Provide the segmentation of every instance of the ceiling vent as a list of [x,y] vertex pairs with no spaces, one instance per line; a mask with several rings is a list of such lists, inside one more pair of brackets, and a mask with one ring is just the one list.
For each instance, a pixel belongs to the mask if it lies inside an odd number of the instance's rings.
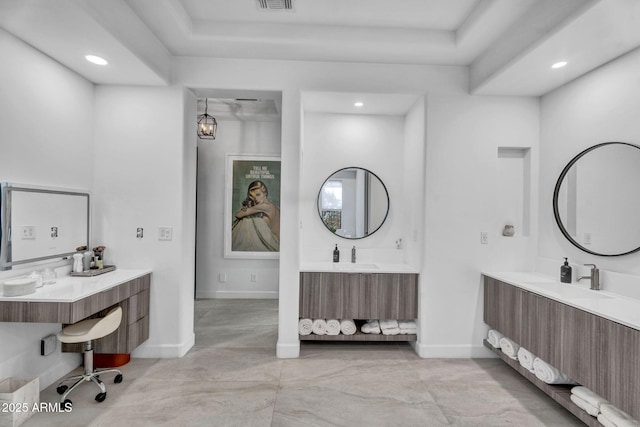
[[263,10],[293,10],[293,0],[256,0],[258,7],[258,9]]

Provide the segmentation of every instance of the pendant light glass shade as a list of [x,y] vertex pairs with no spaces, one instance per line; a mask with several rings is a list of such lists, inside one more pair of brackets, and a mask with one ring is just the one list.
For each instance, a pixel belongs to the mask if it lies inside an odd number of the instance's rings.
[[212,116],[208,115],[208,99],[205,99],[205,113],[198,116],[198,123],[197,134],[200,139],[210,139],[215,140],[216,136],[217,127],[217,123],[216,119]]

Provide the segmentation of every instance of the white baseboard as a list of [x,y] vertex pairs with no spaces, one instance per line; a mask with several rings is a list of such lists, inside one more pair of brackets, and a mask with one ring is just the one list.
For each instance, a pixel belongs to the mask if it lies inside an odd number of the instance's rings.
[[278,291],[226,291],[206,290],[201,291],[196,291],[196,299],[278,299],[279,295]]
[[131,356],[137,358],[181,358],[195,345],[195,334],[192,334],[184,343],[178,344],[166,344],[156,345],[144,343],[132,352]]
[[276,353],[277,358],[285,359],[290,358],[298,358],[300,354],[300,342],[298,341],[297,343],[287,344],[277,342]]
[[417,343],[416,348],[417,354],[422,358],[493,358],[497,357],[494,353],[482,345],[473,346],[471,345],[428,345]]

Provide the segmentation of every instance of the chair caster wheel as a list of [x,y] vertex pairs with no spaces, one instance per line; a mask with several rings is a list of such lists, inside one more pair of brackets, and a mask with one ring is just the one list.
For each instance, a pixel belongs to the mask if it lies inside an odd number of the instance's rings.
[[121,383],[123,380],[123,375],[121,374],[117,374],[119,375],[116,375],[114,379],[114,383]]
[[106,392],[104,392],[96,395],[95,400],[98,402],[103,402],[106,398]]
[[56,389],[57,393],[61,395],[68,389],[68,386],[66,385],[59,385]]

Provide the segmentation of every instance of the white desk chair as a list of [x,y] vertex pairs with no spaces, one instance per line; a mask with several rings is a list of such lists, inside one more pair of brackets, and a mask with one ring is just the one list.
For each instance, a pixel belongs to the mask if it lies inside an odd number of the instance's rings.
[[[57,335],[59,341],[66,343],[76,343],[85,342],[84,359],[84,374],[65,378],[57,385],[57,392],[62,395],[60,401],[63,404],[72,405],[71,400],[68,399],[68,395],[81,384],[85,381],[92,381],[100,388],[101,392],[95,396],[95,400],[101,402],[105,400],[106,396],[106,387],[100,379],[101,374],[113,372],[117,373],[114,379],[114,383],[120,383],[123,379],[121,371],[116,369],[106,369],[94,370],[93,365],[93,355],[92,340],[98,339],[108,335],[115,331],[119,327],[122,317],[122,307],[116,307],[108,312],[107,315],[101,318],[93,318],[81,321],[66,327]],[[71,387],[64,385],[65,382],[77,380]]]

